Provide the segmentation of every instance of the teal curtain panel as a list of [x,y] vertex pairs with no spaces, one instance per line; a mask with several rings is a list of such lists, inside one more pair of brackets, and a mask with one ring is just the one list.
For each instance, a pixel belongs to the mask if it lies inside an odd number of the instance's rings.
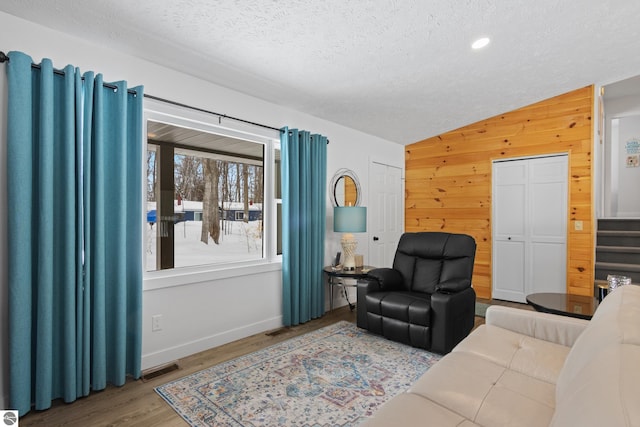
[[82,75],[79,69],[70,66],[56,71],[47,58],[35,67],[30,57],[20,52],[10,52],[8,65],[7,178],[9,204],[8,208],[10,405],[22,415],[33,409],[47,409],[57,397],[70,402],[95,390],[105,389],[107,383],[123,385],[127,376],[138,378],[141,372],[142,223],[142,87],[128,89],[126,82],[104,83],[101,75],[88,72]]
[[326,156],[327,137],[295,129],[283,128],[281,133],[282,203],[283,214],[282,219],[283,259],[282,271],[283,277],[283,322],[285,326],[296,325],[324,315],[324,291],[323,270],[326,215]]

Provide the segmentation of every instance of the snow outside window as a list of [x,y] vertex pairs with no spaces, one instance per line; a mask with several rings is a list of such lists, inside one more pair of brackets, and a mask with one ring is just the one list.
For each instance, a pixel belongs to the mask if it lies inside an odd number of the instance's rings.
[[[277,250],[280,234],[277,217],[279,197],[279,150],[274,149],[272,144],[220,134],[164,121],[147,120],[146,188],[145,230],[145,257],[146,271],[151,271],[207,265],[216,265],[263,260]],[[269,191],[270,200],[265,201],[265,176],[273,177],[275,191]],[[273,233],[266,232],[269,227],[278,228]],[[266,155],[268,149],[273,151],[270,155]],[[273,160],[266,163],[265,158]]]

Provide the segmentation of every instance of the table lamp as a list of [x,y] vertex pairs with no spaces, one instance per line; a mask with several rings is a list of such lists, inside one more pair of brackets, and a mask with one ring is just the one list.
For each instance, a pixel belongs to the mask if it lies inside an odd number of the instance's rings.
[[355,270],[355,262],[354,255],[357,245],[357,241],[352,233],[359,232],[366,232],[366,207],[348,206],[346,207],[334,207],[334,219],[333,228],[334,232],[342,232],[341,244],[345,258],[343,264],[343,270]]

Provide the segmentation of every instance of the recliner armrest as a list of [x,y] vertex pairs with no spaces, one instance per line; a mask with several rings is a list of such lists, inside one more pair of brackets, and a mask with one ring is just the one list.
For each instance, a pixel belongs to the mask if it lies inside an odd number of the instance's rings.
[[367,278],[364,280],[376,280],[379,286],[379,290],[386,291],[397,289],[401,289],[403,282],[403,278],[400,272],[391,268],[379,268],[371,270],[367,274]]
[[468,279],[452,279],[440,283],[436,285],[436,291],[446,293],[456,293],[461,291],[467,288],[471,287],[471,281]]
[[468,287],[459,292],[453,293],[436,292],[431,295],[431,305],[432,313],[431,324],[432,330],[431,347],[431,351],[442,354],[450,352],[463,338],[467,336],[474,326],[474,311],[476,298],[476,294],[472,287]]

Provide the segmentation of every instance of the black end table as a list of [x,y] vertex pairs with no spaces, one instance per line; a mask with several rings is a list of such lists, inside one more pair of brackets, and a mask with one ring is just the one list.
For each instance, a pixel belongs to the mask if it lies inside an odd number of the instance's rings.
[[567,293],[535,293],[527,296],[526,300],[536,311],[562,315],[589,320],[591,319],[599,303],[597,298],[587,296],[566,294]]
[[[333,305],[334,287],[338,286],[344,289],[348,287],[356,287],[356,284],[346,284],[341,280],[335,280],[342,278],[357,279],[365,277],[369,271],[375,268],[371,266],[365,266],[357,268],[353,270],[348,270],[336,269],[332,266],[325,266],[323,269],[324,273],[328,275],[330,288],[330,311],[333,311]],[[347,299],[347,301],[351,310],[356,306]]]

